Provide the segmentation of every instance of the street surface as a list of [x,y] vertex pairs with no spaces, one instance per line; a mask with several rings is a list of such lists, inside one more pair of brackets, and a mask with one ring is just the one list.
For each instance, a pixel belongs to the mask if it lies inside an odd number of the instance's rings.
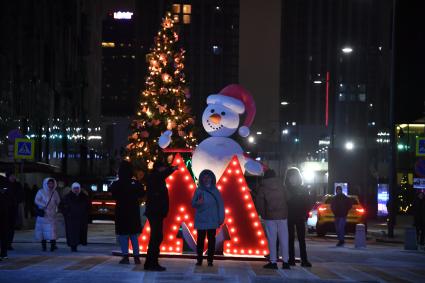
[[160,258],[161,264],[167,267],[167,271],[162,273],[152,272],[145,272],[142,265],[137,266],[132,263],[128,265],[118,265],[119,257],[113,256],[111,252],[120,250],[115,242],[114,225],[106,223],[96,223],[89,226],[89,245],[85,247],[79,247],[79,253],[71,253],[65,244],[64,239],[59,239],[59,249],[55,252],[42,252],[40,245],[33,240],[33,230],[17,231],[16,237],[15,250],[9,253],[9,259],[0,263],[0,283],[34,282],[55,283],[66,282],[201,282],[336,282],[425,282],[425,251],[404,251],[401,244],[378,243],[373,239],[369,239],[367,249],[354,249],[353,239],[348,239],[345,247],[340,248],[335,247],[336,240],[332,236],[324,238],[309,236],[307,243],[309,258],[313,265],[313,268],[303,268],[298,265],[290,270],[266,270],[261,267],[267,262],[263,260],[250,261],[234,260],[216,260],[213,267],[194,267],[195,260],[186,258]]

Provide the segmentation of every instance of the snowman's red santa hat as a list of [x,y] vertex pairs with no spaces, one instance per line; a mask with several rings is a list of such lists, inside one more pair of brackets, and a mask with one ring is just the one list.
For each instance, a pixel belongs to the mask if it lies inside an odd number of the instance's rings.
[[246,112],[246,116],[243,125],[239,128],[238,133],[243,137],[247,137],[250,132],[248,127],[251,126],[255,116],[256,108],[254,100],[250,93],[244,88],[240,85],[236,84],[231,84],[222,89],[218,94],[213,94],[208,96],[207,100],[207,104],[218,104],[222,105],[239,114]]

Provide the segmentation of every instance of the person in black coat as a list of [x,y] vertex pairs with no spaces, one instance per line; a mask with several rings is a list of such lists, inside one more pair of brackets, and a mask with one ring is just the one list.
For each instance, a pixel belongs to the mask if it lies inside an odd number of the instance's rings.
[[342,187],[337,185],[336,190],[336,196],[334,196],[331,202],[331,209],[334,215],[335,219],[335,224],[336,232],[338,236],[338,240],[337,246],[343,246],[345,241],[344,242],[345,230],[346,220],[348,213],[352,206],[352,202],[349,197],[342,193]]
[[165,180],[169,176],[178,168],[176,167],[171,167],[162,161],[157,161],[154,165],[153,171],[146,177],[147,191],[147,197],[145,215],[148,219],[150,227],[150,238],[148,248],[146,261],[144,267],[145,270],[160,271],[164,271],[167,269],[159,265],[158,260],[160,250],[159,248],[163,238],[163,219],[167,216],[169,208],[169,198]]
[[418,244],[423,246],[425,243],[425,201],[424,194],[423,192],[419,192],[413,203],[414,223],[415,228],[416,226]]
[[140,183],[133,179],[133,170],[131,164],[126,161],[122,161],[118,173],[119,179],[111,185],[111,190],[113,198],[116,200],[115,217],[115,228],[121,248],[123,257],[119,263],[122,264],[129,264],[129,239],[131,240],[135,264],[141,264],[140,259],[138,237],[142,230],[140,215],[140,200],[144,195],[143,189]]
[[305,223],[308,217],[308,213],[311,208],[310,196],[309,195],[306,188],[302,184],[302,178],[298,169],[294,167],[295,168],[290,168],[286,171],[284,183],[287,194],[288,216],[289,252],[289,259],[288,263],[293,266],[295,265],[295,250],[294,246],[295,238],[295,231],[296,229],[299,244],[301,261],[301,266],[306,267],[310,267],[312,266],[307,257],[305,237]]
[[9,235],[9,205],[11,201],[11,196],[10,191],[8,187],[9,183],[7,179],[0,175],[0,261],[7,258],[8,253]]
[[71,191],[64,198],[61,204],[63,213],[65,220],[66,234],[67,244],[71,249],[72,252],[77,252],[77,246],[80,244],[87,245],[88,218],[89,204],[89,200],[86,194],[82,193],[80,184],[75,182],[71,187]]
[[8,178],[11,197],[11,201],[9,205],[9,238],[8,249],[13,250],[12,244],[13,242],[15,231],[15,227],[17,223],[19,212],[19,204],[24,201],[24,191],[22,185],[18,182],[14,173],[12,172],[7,172],[6,177]]

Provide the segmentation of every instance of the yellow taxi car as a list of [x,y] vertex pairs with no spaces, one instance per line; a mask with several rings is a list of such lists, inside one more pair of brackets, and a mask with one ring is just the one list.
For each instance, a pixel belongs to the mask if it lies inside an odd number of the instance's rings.
[[[334,222],[335,218],[333,213],[331,209],[331,203],[334,195],[324,195],[322,201],[316,203],[312,209],[309,213],[309,217],[307,221],[307,226],[309,234],[310,233],[316,232],[318,236],[324,236],[330,232],[335,232],[335,227]],[[355,226],[358,224],[364,224],[366,227],[366,211],[362,205],[360,204],[358,196],[352,195],[348,195],[348,196],[352,202],[352,207],[347,215],[346,230],[347,233],[355,233]]]

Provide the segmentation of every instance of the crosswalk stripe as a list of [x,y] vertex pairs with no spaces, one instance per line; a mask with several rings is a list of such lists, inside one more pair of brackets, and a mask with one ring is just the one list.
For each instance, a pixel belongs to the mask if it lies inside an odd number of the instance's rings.
[[394,275],[388,273],[376,268],[364,265],[355,265],[352,267],[362,272],[364,272],[373,276],[381,279],[387,281],[385,282],[393,283],[391,282],[398,283],[404,283],[411,282],[406,280],[405,280]]
[[197,266],[195,267],[193,272],[196,274],[196,273],[205,274],[218,274],[218,268],[216,265],[212,267],[204,266]]
[[266,269],[259,265],[254,265],[252,264],[250,265],[251,269],[256,276],[279,276],[280,278],[280,274],[278,272],[278,270],[268,269]]
[[5,265],[0,265],[0,270],[16,270],[25,268],[32,265],[40,263],[49,259],[53,257],[47,256],[31,256],[33,257],[28,257],[14,261],[7,262]]
[[339,275],[328,269],[323,266],[319,265],[313,265],[313,267],[309,268],[308,271],[319,277],[321,279],[342,279]]
[[97,257],[92,257],[86,258],[80,261],[75,264],[69,266],[64,269],[66,270],[88,270],[96,266],[105,262],[109,259],[109,257],[101,256],[95,256]]
[[425,270],[423,269],[413,269],[411,268],[407,270],[418,275],[422,277],[424,277],[424,282],[425,280]]

